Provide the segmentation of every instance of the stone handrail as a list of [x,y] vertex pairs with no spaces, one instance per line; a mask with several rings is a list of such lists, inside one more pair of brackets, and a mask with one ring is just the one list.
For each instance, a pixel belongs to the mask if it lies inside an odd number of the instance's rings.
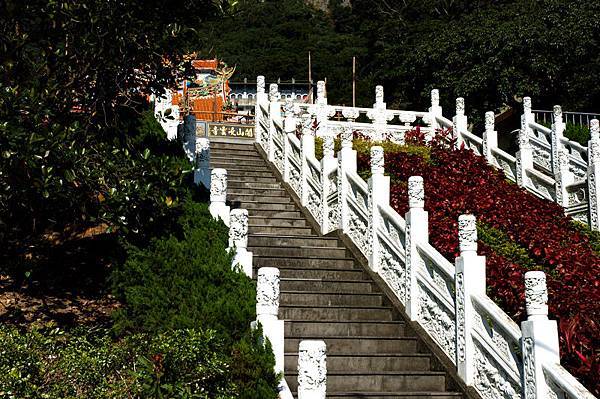
[[[558,333],[556,322],[548,319],[545,275],[541,272],[527,272],[525,276],[526,305],[528,318],[519,326],[486,296],[485,257],[477,255],[477,232],[474,215],[462,215],[458,220],[459,230],[460,255],[452,265],[428,241],[428,215],[424,208],[424,187],[422,177],[411,177],[408,182],[409,210],[403,219],[389,205],[390,187],[389,177],[384,175],[384,160],[383,147],[371,147],[371,177],[367,183],[357,174],[357,153],[352,148],[352,129],[341,131],[341,150],[334,155],[331,136],[324,132],[324,156],[319,166],[309,159],[314,158],[314,137],[319,125],[312,131],[305,126],[316,126],[303,122],[299,163],[321,168],[321,194],[312,196],[310,204],[305,200],[314,188],[306,184],[307,174],[294,175],[286,172],[291,166],[291,161],[281,153],[281,160],[270,160],[314,218],[323,235],[336,230],[351,241],[367,260],[369,269],[378,274],[402,306],[411,321],[421,326],[446,356],[446,363],[455,365],[458,376],[484,398],[545,399],[551,397],[558,385],[563,392],[584,392],[587,398],[594,398],[571,376],[561,378],[558,353]],[[290,132],[302,120],[317,118],[312,114],[301,114],[302,107],[297,107],[296,112],[286,113],[286,131]],[[453,120],[457,132],[466,131],[463,107]],[[549,178],[534,169],[531,162],[521,167],[525,177],[529,172],[549,183]],[[493,130],[488,124],[482,144],[484,154],[487,143],[494,144]],[[273,154],[273,150],[262,143],[274,143],[270,140],[256,140],[266,154]],[[286,134],[284,146],[290,146],[297,140],[294,134]],[[495,157],[511,161],[509,155],[491,149]],[[565,172],[566,158],[563,152],[559,173]],[[279,133],[274,131],[262,131],[257,136]],[[523,162],[523,154],[519,154],[514,162]],[[439,106],[432,102],[432,110],[440,112]],[[595,163],[600,170],[600,161]],[[569,187],[566,183],[561,189]]]

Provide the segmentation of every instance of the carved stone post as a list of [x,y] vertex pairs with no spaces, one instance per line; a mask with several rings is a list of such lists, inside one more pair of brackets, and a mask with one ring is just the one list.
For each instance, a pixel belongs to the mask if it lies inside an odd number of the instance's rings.
[[468,124],[467,122],[467,118],[465,114],[465,107],[464,98],[460,97],[456,99],[456,114],[453,118],[453,134],[456,139],[456,147],[461,148],[464,143],[461,133],[467,131]]
[[491,150],[498,147],[497,131],[495,131],[495,116],[493,110],[485,113],[485,130],[483,134],[482,146],[483,148],[483,154],[486,159],[488,163],[494,166],[498,166],[495,158]]
[[293,104],[290,99],[286,99],[284,107],[284,128],[285,134],[284,138],[283,161],[283,168],[282,172],[284,182],[289,182],[290,180],[291,167],[290,160],[290,155],[292,150],[290,140],[290,138],[296,136],[296,131],[297,121],[293,109]]
[[532,134],[530,123],[533,122],[533,116],[531,102],[531,97],[524,97],[523,100],[524,108],[524,112],[521,118],[521,127],[518,138],[519,150],[516,154],[516,164],[517,174],[516,179],[519,187],[527,187],[529,184],[529,179],[526,171],[529,169],[533,169],[533,151],[529,139]]
[[298,366],[298,399],[325,399],[326,395],[327,369],[326,366],[326,345],[324,341],[318,340],[304,340],[299,343]]
[[196,144],[196,120],[195,116],[191,115],[187,115],[184,117],[183,130],[183,147],[187,157],[190,162],[194,162],[195,158]]
[[569,158],[568,151],[559,142],[560,149],[557,153],[558,161],[556,171],[554,175],[555,181],[555,185],[556,199],[557,203],[566,208],[569,204],[569,198],[567,189],[567,185],[572,184],[575,180],[574,174],[569,171]]
[[390,181],[389,176],[384,176],[384,151],[382,147],[374,145],[371,149],[371,168],[372,176],[368,181],[370,198],[369,233],[371,236],[370,241],[372,245],[369,263],[370,268],[374,271],[378,271],[380,266],[380,244],[377,235],[378,226],[381,221],[381,217],[379,209],[379,205],[389,205]]
[[431,106],[428,111],[429,111],[431,121],[431,125],[433,136],[441,127],[437,121],[436,117],[440,117],[443,116],[442,112],[442,108],[439,104],[439,90],[434,88],[431,92]]
[[248,211],[245,209],[233,209],[230,213],[229,236],[229,249],[235,249],[235,254],[232,262],[232,266],[239,265],[240,269],[249,277],[252,278],[252,252],[247,251],[248,239]]
[[262,143],[265,135],[268,135],[268,132],[263,128],[263,124],[268,122],[262,119],[264,112],[261,110],[269,111],[267,94],[265,92],[265,77],[261,75],[257,77],[257,90],[255,106],[255,139],[257,143]]
[[376,100],[373,106],[372,110],[369,111],[367,115],[372,121],[374,126],[374,131],[373,136],[370,138],[375,141],[381,141],[385,140],[387,131],[387,127],[388,115],[386,108],[386,103],[382,100],[384,100],[384,91],[383,86],[378,85],[380,86],[376,86]]
[[598,119],[593,119],[590,123],[590,127],[591,139],[588,143],[588,171],[587,169],[588,178],[589,216],[589,225],[594,230],[600,230],[600,125]]
[[278,319],[278,315],[280,292],[280,273],[277,268],[267,267],[263,267],[258,270],[257,281],[256,307],[257,321],[262,325],[264,335],[268,338],[271,343],[275,357],[275,372],[284,372],[284,321]]
[[525,292],[527,320],[521,323],[522,337],[523,371],[523,381],[524,399],[550,398],[542,367],[543,363],[559,363],[559,344],[556,320],[548,320],[548,308],[547,303],[548,297],[546,285],[546,277],[543,271],[530,271],[525,274]]
[[278,84],[270,84],[269,89],[269,128],[268,151],[268,160],[273,163],[275,159],[275,146],[273,141],[274,136],[277,134],[276,129],[276,125],[281,127],[281,109],[279,101],[280,101],[280,94],[278,91]]
[[562,114],[562,110],[560,105],[555,105],[553,108],[553,122],[551,126],[552,130],[551,137],[551,146],[552,168],[552,172],[555,177],[559,171],[560,165],[559,154],[563,146],[561,141],[564,137],[565,123],[564,125]]
[[422,268],[423,261],[417,250],[417,244],[428,242],[428,212],[424,210],[424,185],[422,176],[411,176],[408,181],[409,211],[405,214],[406,226],[406,238],[405,242],[406,254],[406,280],[405,309],[411,320],[418,320],[419,292],[417,281],[417,274],[419,269]]
[[356,172],[357,168],[357,153],[352,147],[353,132],[351,128],[345,128],[341,134],[341,149],[338,155],[338,205],[340,212],[340,227],[344,233],[347,231],[350,225],[350,218],[348,206],[346,199],[348,193],[350,189],[350,185],[346,175],[347,172]]
[[327,135],[323,136],[323,157],[321,161],[322,179],[322,193],[321,197],[322,209],[322,235],[326,234],[333,230],[338,228],[340,226],[330,226],[329,217],[330,212],[334,212],[336,210],[329,209],[328,201],[329,195],[337,189],[337,182],[331,182],[328,177],[331,172],[338,167],[337,160],[334,156],[334,137],[328,133]]
[[227,182],[227,170],[220,168],[216,168],[211,170],[210,189],[210,201],[209,210],[213,218],[223,220],[226,225],[229,225],[229,208],[226,204]]
[[309,194],[308,177],[311,175],[310,168],[308,161],[308,157],[313,158],[315,157],[315,133],[312,128],[312,117],[308,114],[304,114],[302,118],[301,153],[301,204],[306,207],[309,203]]
[[460,256],[455,259],[456,270],[455,278],[456,312],[456,361],[458,374],[469,386],[473,381],[475,362],[475,351],[472,336],[474,310],[471,298],[472,295],[486,295],[486,287],[485,256],[477,256],[477,238],[476,219],[474,215],[461,215],[458,220],[459,230],[459,236]]
[[317,81],[317,98],[315,104],[309,108],[314,115],[317,123],[316,129],[316,133],[317,137],[321,137],[327,133],[328,127],[328,109],[326,93],[326,86],[324,81]]
[[210,147],[209,138],[201,137],[196,139],[195,157],[194,178],[194,183],[198,185],[202,184],[202,185],[208,189],[210,189]]

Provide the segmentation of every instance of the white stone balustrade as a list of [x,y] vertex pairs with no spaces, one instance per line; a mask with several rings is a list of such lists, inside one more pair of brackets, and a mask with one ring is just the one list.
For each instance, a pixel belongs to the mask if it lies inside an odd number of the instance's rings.
[[230,211],[229,206],[226,205],[227,183],[227,170],[220,168],[215,168],[211,170],[210,189],[210,201],[209,210],[213,218],[223,220],[226,225],[229,226],[229,215]]
[[326,345],[324,341],[318,340],[303,340],[299,342],[298,365],[298,399],[326,399],[326,394],[327,371],[326,362]]
[[[341,131],[341,148],[335,159],[332,134],[324,136],[323,158],[316,172],[321,178],[320,208],[324,217],[316,219],[323,235],[335,230],[350,240],[367,259],[369,268],[380,276],[414,323],[418,323],[447,356],[447,364],[455,364],[458,377],[486,398],[519,398],[549,399],[549,386],[557,396],[570,399],[594,397],[559,365],[556,323],[547,319],[545,290],[540,289],[540,272],[527,272],[526,279],[528,319],[520,328],[486,294],[485,257],[478,255],[476,222],[475,215],[461,215],[458,222],[460,255],[453,265],[430,245],[428,233],[428,214],[426,210],[423,177],[411,176],[408,182],[409,210],[403,219],[389,205],[389,178],[384,175],[385,168],[383,148],[376,146],[371,147],[371,177],[367,183],[358,176],[356,152],[352,147],[353,130],[348,127]],[[321,343],[300,344],[299,369],[299,398],[324,398],[326,378],[324,360],[325,346]],[[484,139],[479,143],[485,150],[480,153],[506,171],[501,161],[507,162],[512,171],[520,161],[523,175],[533,167],[531,148],[515,158],[497,149],[497,137],[493,124],[493,113],[487,113]],[[313,138],[304,123],[302,139],[279,128],[273,133],[275,138],[282,141],[297,165],[307,165],[314,153]],[[592,181],[600,170],[600,136],[598,121],[593,121],[589,152],[588,172]],[[531,137],[527,135],[532,115],[527,110],[522,122],[521,137],[526,143]],[[290,188],[302,199],[305,186],[290,179]],[[559,175],[571,173],[563,151]],[[436,119],[443,128],[451,127],[452,123],[440,116]],[[561,178],[559,182],[568,186],[572,180]],[[473,138],[465,135],[464,140],[473,143]],[[270,134],[263,125],[261,134]],[[530,109],[530,100],[525,99],[526,108]],[[436,103],[432,102],[432,112],[436,112]],[[362,224],[366,221],[367,225],[362,235]],[[285,164],[293,164],[286,157]],[[332,217],[338,211],[340,218]],[[456,124],[465,123],[458,118]],[[306,212],[314,212],[305,206]],[[527,143],[520,150],[528,148]]]
[[598,119],[593,119],[590,124],[590,130],[591,138],[588,144],[588,166],[587,170],[588,176],[588,193],[589,195],[588,210],[590,217],[590,227],[595,230],[600,230],[600,125]]
[[234,209],[230,211],[229,222],[229,249],[235,251],[235,254],[232,263],[235,267],[237,265],[248,277],[252,278],[252,252],[247,251],[248,239],[248,211],[245,209]]

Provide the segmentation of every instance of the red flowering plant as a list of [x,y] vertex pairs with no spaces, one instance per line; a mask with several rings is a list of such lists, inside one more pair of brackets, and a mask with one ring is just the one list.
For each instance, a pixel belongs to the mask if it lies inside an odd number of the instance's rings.
[[[386,169],[392,180],[390,200],[392,207],[402,216],[408,211],[407,179],[411,176],[422,175],[425,185],[425,206],[429,213],[430,243],[451,262],[458,254],[458,215],[473,214],[477,216],[478,226],[504,237],[513,252],[518,252],[519,256],[514,257],[512,252],[500,250],[494,242],[479,239],[479,253],[486,256],[488,295],[516,321],[524,320],[524,273],[533,268],[545,271],[547,275],[550,317],[559,321],[561,360],[562,364],[596,395],[600,394],[600,325],[600,256],[592,248],[588,236],[567,217],[561,207],[554,203],[537,197],[508,181],[502,172],[487,164],[485,159],[464,148],[455,149],[450,131],[441,132],[426,145],[422,132],[414,131],[406,135],[405,140],[408,146],[427,146],[429,158],[424,157],[417,151],[389,151],[385,153]],[[361,150],[358,156],[358,170],[364,176],[368,175],[370,159],[367,151]],[[356,146],[361,149],[368,148],[364,143]]]

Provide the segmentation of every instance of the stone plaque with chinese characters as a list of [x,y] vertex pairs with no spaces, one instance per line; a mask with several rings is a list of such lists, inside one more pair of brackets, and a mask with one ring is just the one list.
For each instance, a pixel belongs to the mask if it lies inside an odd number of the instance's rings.
[[208,123],[208,136],[236,137],[254,138],[255,134],[254,133],[255,127],[252,125],[241,125],[237,124],[217,123]]

